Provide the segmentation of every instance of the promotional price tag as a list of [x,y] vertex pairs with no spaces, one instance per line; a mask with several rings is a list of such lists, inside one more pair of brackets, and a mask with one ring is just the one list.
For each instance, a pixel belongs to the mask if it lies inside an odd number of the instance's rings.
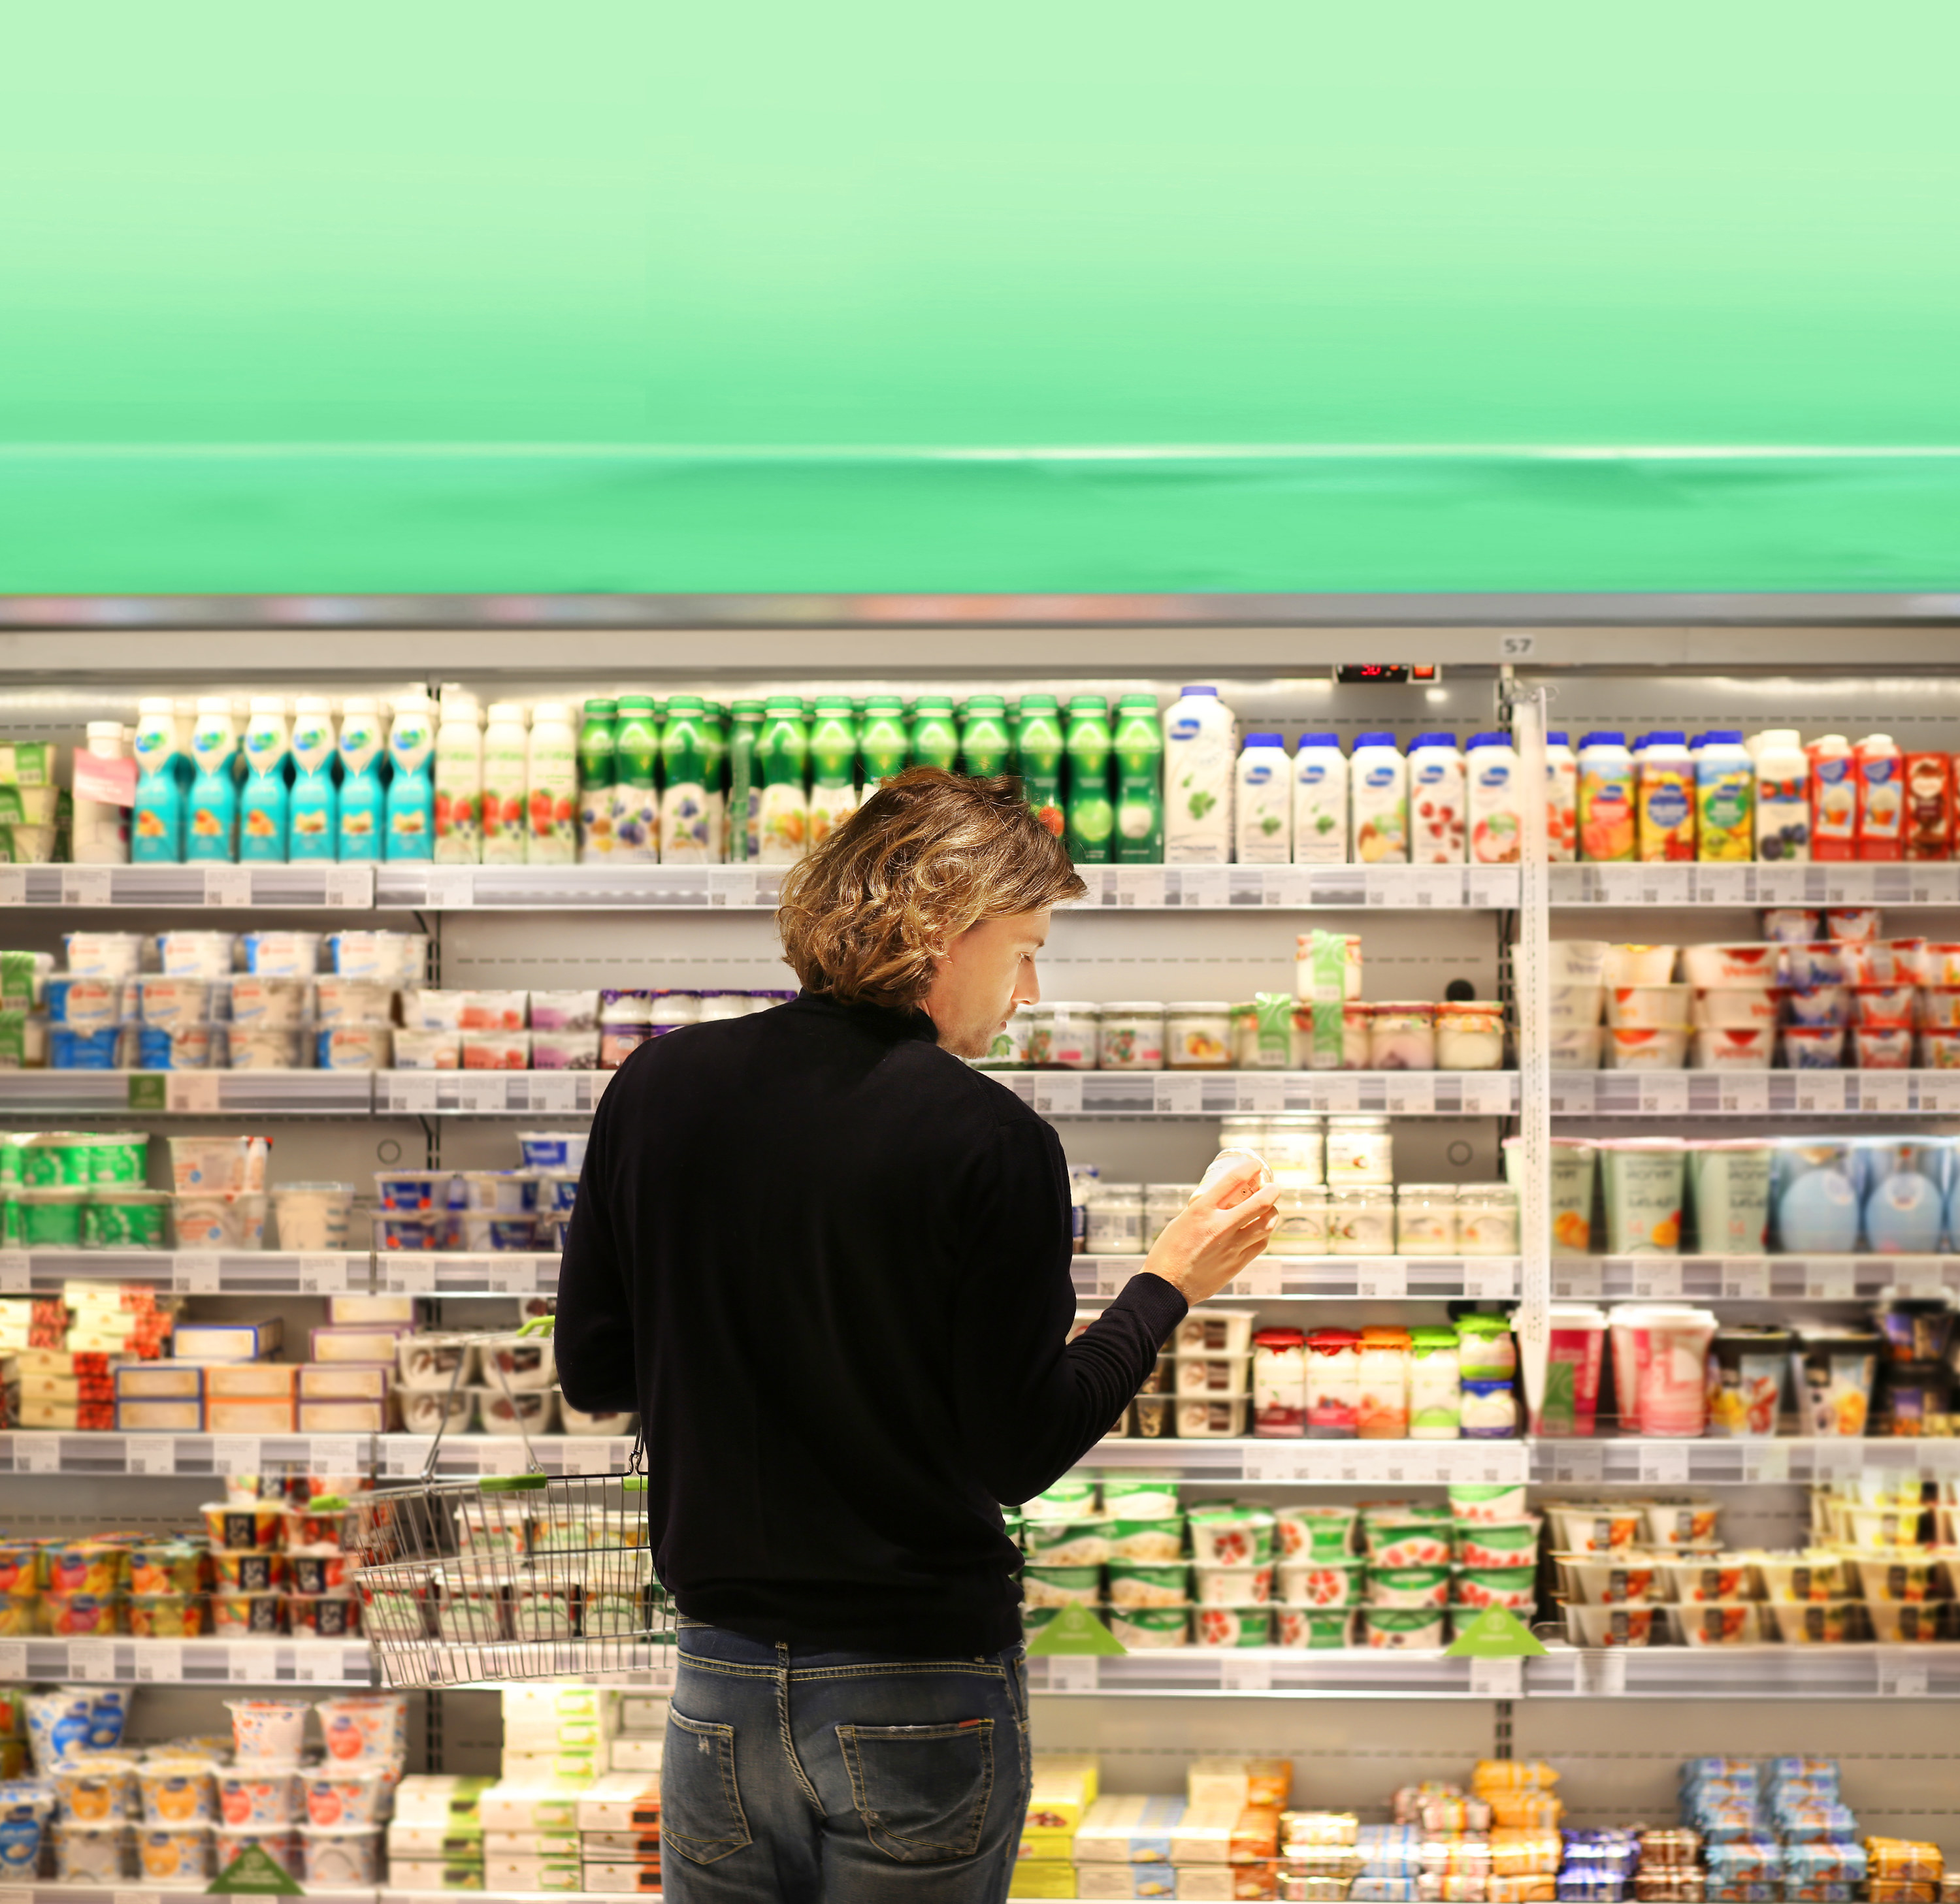
[[215,1116],[220,1110],[220,1073],[210,1071],[172,1072],[167,1074],[165,1080],[166,1108],[170,1113]]
[[177,1292],[189,1294],[215,1294],[220,1287],[221,1258],[215,1252],[177,1252],[173,1264],[172,1286]]

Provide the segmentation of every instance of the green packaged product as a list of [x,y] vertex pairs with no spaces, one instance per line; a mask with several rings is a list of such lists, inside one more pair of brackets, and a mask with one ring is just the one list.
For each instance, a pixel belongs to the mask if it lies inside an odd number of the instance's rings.
[[105,1133],[91,1139],[88,1152],[89,1181],[94,1185],[142,1185],[146,1178],[148,1138],[142,1133]]
[[81,1244],[87,1249],[160,1249],[164,1247],[167,1215],[171,1199],[167,1193],[104,1185],[93,1190],[81,1210]]
[[40,1187],[24,1189],[17,1194],[21,1214],[22,1242],[25,1248],[78,1248],[81,1241],[81,1218],[87,1193],[78,1188]]
[[20,1181],[27,1187],[81,1187],[91,1182],[92,1139],[86,1135],[69,1133],[42,1133],[28,1136],[21,1146]]
[[1100,1600],[1102,1569],[1096,1565],[1068,1566],[1030,1564],[1023,1571],[1023,1592],[1027,1604],[1034,1606],[1058,1607],[1068,1604],[1096,1606]]

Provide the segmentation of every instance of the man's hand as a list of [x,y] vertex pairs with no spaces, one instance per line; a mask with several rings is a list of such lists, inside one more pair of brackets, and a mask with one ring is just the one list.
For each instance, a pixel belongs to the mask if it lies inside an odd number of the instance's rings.
[[1278,1225],[1276,1187],[1260,1187],[1258,1166],[1250,1161],[1242,1171],[1224,1178],[1201,1193],[1168,1225],[1147,1256],[1144,1268],[1173,1285],[1193,1306],[1215,1294],[1265,1251]]

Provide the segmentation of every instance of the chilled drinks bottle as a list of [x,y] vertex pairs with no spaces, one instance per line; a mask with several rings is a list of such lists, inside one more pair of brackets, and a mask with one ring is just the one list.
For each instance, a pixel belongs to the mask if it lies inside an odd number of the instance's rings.
[[390,861],[429,862],[433,855],[434,788],[431,770],[435,732],[434,709],[425,695],[406,695],[394,703],[387,748],[392,772],[386,796],[383,857]]
[[612,806],[615,793],[615,749],[617,704],[610,698],[589,698],[584,702],[578,745],[580,860],[584,863],[606,863],[613,857]]
[[317,696],[297,698],[291,746],[294,771],[289,812],[289,854],[294,861],[332,861],[338,857],[339,790],[333,774],[337,749],[335,726],[328,701]]
[[1157,698],[1153,694],[1135,693],[1123,696],[1119,702],[1113,739],[1117,781],[1116,861],[1128,864],[1157,863],[1163,858],[1163,812],[1162,791],[1163,743]]
[[616,862],[649,863],[658,860],[660,811],[656,790],[656,761],[660,739],[651,696],[630,695],[619,697],[614,732],[613,781],[610,812],[611,857]]
[[173,701],[167,696],[142,699],[132,750],[138,769],[132,826],[132,858],[138,863],[181,863],[184,857],[185,789],[179,764],[179,741]]
[[759,860],[765,865],[788,865],[797,861],[808,849],[810,808],[805,786],[810,741],[800,700],[791,696],[769,699],[757,744],[757,760],[762,777]]
[[441,864],[476,864],[482,853],[482,811],[484,777],[482,711],[476,698],[452,685],[442,688],[434,757],[435,860]]
[[975,695],[966,701],[960,733],[962,771],[971,777],[994,777],[1009,772],[1013,740],[1007,721],[1005,700],[999,695]]
[[189,791],[186,855],[190,861],[235,861],[237,788],[235,774],[237,739],[228,698],[210,697],[199,699],[189,752],[196,769]]
[[760,784],[756,759],[758,739],[765,713],[764,704],[759,700],[738,699],[733,703],[730,753],[730,789],[727,812],[727,852],[731,862],[753,863],[759,854]]
[[721,863],[727,857],[726,777],[728,750],[728,710],[724,704],[711,701],[705,704],[703,717],[705,785],[709,820],[708,858],[711,863]]
[[384,746],[377,701],[366,697],[350,697],[344,702],[339,749],[341,774],[336,857],[343,863],[371,863],[381,857],[381,841],[385,823],[383,791],[378,763]]
[[910,748],[902,698],[895,695],[878,695],[867,700],[859,742],[864,790],[867,798],[881,783],[905,770]]
[[916,704],[911,746],[911,764],[915,766],[933,766],[951,772],[957,770],[959,752],[959,736],[950,697],[921,697]]
[[660,804],[660,854],[663,863],[703,864],[710,860],[711,817],[708,802],[708,774],[709,742],[704,703],[698,696],[677,695],[670,700],[659,750],[663,782]]
[[289,749],[285,701],[279,698],[253,698],[241,749],[248,771],[240,803],[239,856],[242,862],[282,863],[288,860],[289,790],[288,782]]
[[810,844],[813,849],[854,812],[858,801],[854,778],[858,746],[857,731],[848,697],[819,697],[810,739],[811,785],[809,813]]
[[483,790],[481,806],[483,863],[491,864],[522,864],[527,858],[529,719],[523,704],[504,701],[489,704],[483,741]]
[[1065,841],[1071,860],[1079,863],[1107,863],[1112,856],[1115,820],[1110,790],[1110,769],[1112,748],[1107,700],[1101,695],[1077,695],[1071,700],[1065,744],[1068,776]]
[[1064,736],[1055,697],[1044,691],[1025,695],[1020,703],[1020,719],[1013,733],[1026,803],[1050,832],[1059,838],[1064,833],[1065,822],[1062,802],[1061,775],[1064,753]]

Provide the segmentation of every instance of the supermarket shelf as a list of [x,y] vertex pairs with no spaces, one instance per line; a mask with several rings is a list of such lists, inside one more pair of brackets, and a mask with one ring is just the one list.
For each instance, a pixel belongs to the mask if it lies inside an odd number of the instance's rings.
[[1118,1656],[1032,1656],[1027,1662],[1030,1692],[1049,1694],[1213,1695],[1224,1693],[1304,1695],[1336,1697],[1416,1698],[1491,1696],[1472,1687],[1473,1662],[1433,1651],[1385,1651],[1364,1648],[1303,1650],[1267,1647],[1224,1649],[1201,1648],[1153,1649]]
[[16,1071],[0,1073],[0,1115],[34,1119],[56,1116],[100,1117],[134,1113],[137,1114],[367,1116],[374,1107],[373,1074],[358,1072],[270,1070],[166,1072],[65,1070]]
[[[1516,867],[1350,866],[1192,866],[1090,865],[1077,868],[1090,890],[1079,906],[1146,910],[1236,910],[1258,907],[1420,910],[1515,909],[1519,903],[1519,876]],[[382,908],[508,910],[774,909],[784,869],[743,866],[383,866],[375,869],[375,903]]]
[[[1189,1117],[1278,1112],[1381,1113],[1393,1115],[1505,1116],[1514,1114],[1518,1101],[1518,1074],[1507,1072],[1192,1072],[1042,1071],[996,1073],[998,1079],[1043,1116],[1150,1116]],[[1960,1072],[1955,1072],[1955,1097],[1960,1105]]]
[[1082,1459],[1080,1470],[1144,1470],[1153,1477],[1200,1482],[1282,1483],[1321,1485],[1446,1485],[1451,1483],[1520,1484],[1528,1480],[1531,1451],[1524,1440],[1450,1442],[1258,1439],[1185,1440],[1135,1437],[1105,1439]]
[[142,1683],[352,1686],[368,1686],[375,1683],[371,1656],[364,1640],[323,1641],[272,1639],[164,1641],[119,1638],[100,1639],[0,1639],[0,1679]]
[[184,1294],[331,1294],[369,1288],[374,1260],[368,1251],[294,1254],[274,1251],[223,1253],[132,1250],[38,1249],[0,1253],[0,1293],[54,1293],[70,1280],[86,1279],[149,1284]]
[[1869,1645],[1698,1648],[1665,1646],[1585,1651],[1548,1640],[1548,1654],[1525,1661],[1525,1689],[1527,1697],[1624,1697],[1664,1699],[1865,1699],[1876,1697],[1960,1698],[1960,1645],[1932,1644],[1900,1648]]
[[1553,1258],[1553,1290],[1558,1299],[1687,1299],[1698,1301],[1844,1302],[1874,1298],[1888,1289],[1910,1295],[1960,1292],[1960,1256],[1855,1254],[1837,1256],[1688,1257],[1593,1257],[1583,1260]]
[[374,1107],[379,1114],[412,1115],[576,1115],[591,1113],[613,1073],[609,1071],[383,1071],[373,1074]]
[[[1446,1299],[1514,1299],[1519,1292],[1520,1264],[1518,1257],[1452,1258],[1423,1257],[1281,1257],[1270,1254],[1220,1292],[1216,1300]],[[1112,1298],[1145,1264],[1144,1256],[1086,1255],[1074,1258],[1073,1276],[1077,1297],[1087,1300]]]
[[1533,1440],[1529,1444],[1531,1480],[1542,1484],[1631,1483],[1745,1485],[1850,1479],[1867,1470],[1943,1476],[1960,1475],[1960,1439],[1879,1437],[1812,1437],[1783,1435],[1751,1438],[1678,1439],[1620,1437]]
[[503,1252],[485,1254],[442,1251],[422,1252],[381,1251],[374,1259],[374,1287],[383,1292],[448,1297],[495,1296],[531,1294],[555,1295],[558,1283],[560,1258],[557,1253]]
[[1553,907],[1684,906],[1960,905],[1960,863],[1811,863],[1796,865],[1598,864],[1554,865],[1548,869],[1550,900]]
[[[202,1894],[200,1891],[153,1886],[144,1890],[132,1884],[110,1888],[65,1882],[0,1885],[0,1904],[151,1904],[167,1896],[187,1897]],[[310,1904],[377,1904],[383,1896],[407,1900],[428,1893],[380,1893],[372,1888],[330,1889],[308,1887],[304,1893]],[[472,1900],[495,1896],[498,1894],[472,1892]]]
[[1553,1071],[1549,1078],[1550,1109],[1554,1117],[1595,1117],[1960,1114],[1960,1071],[1781,1070],[1743,1072]]
[[218,1435],[205,1433],[151,1433],[27,1429],[0,1433],[0,1473],[24,1475],[185,1476],[200,1478],[290,1470],[325,1475],[366,1472],[373,1464],[374,1438],[367,1435]]
[[373,866],[298,863],[291,865],[134,865],[110,866],[58,865],[0,867],[0,906],[14,904],[65,908],[174,907],[234,910],[248,907],[323,909],[365,913],[374,908],[376,877]]

